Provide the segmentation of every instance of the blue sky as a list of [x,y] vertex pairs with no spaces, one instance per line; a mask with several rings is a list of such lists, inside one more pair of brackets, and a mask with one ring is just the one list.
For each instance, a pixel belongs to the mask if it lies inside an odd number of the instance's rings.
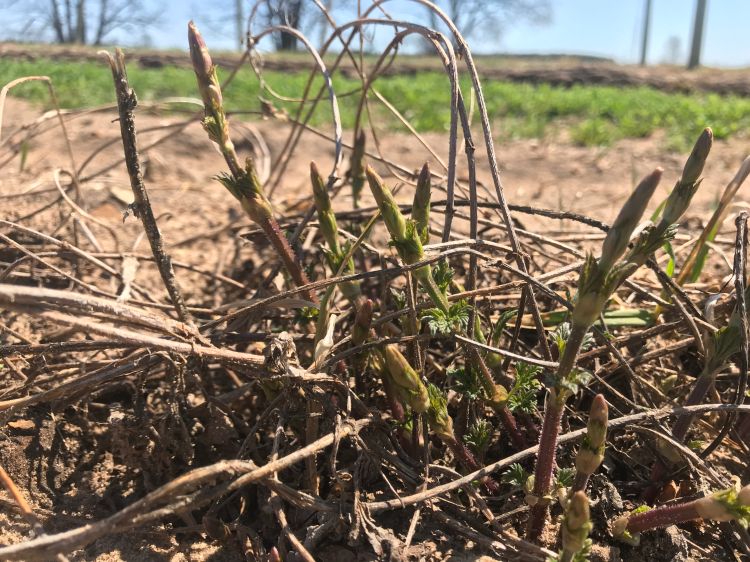
[[[546,53],[569,53],[602,55],[626,63],[638,62],[640,47],[640,34],[644,4],[643,0],[552,0],[553,23],[543,26],[536,26],[523,22],[505,27],[499,38],[474,37],[469,42],[475,52]],[[704,36],[703,64],[714,66],[750,66],[750,39],[747,34],[750,21],[750,0],[708,0],[706,28]],[[652,23],[648,61],[654,63],[663,62],[667,55],[667,43],[672,36],[679,39],[681,58],[686,59],[689,49],[695,5],[695,0],[653,0]],[[202,18],[199,10],[193,9],[197,2],[184,2],[169,0],[170,9],[164,11],[168,19],[162,27],[163,31],[154,34],[154,43],[158,46],[181,47],[184,43],[184,22],[192,16],[200,26]],[[219,33],[204,26],[206,39],[217,48],[232,48],[232,22],[228,22],[226,33]],[[407,0],[394,0],[388,3],[391,13],[418,14],[420,9]]]
[[[553,19],[550,25],[536,26],[523,22],[506,25],[499,34],[488,33],[469,39],[474,52],[549,53],[591,54],[613,58],[622,63],[638,62],[644,0],[551,0]],[[127,45],[142,42],[146,35],[155,47],[185,47],[186,23],[192,17],[201,29],[212,49],[233,49],[235,35],[231,12],[235,0],[145,0],[145,5],[161,7],[162,21],[158,27],[143,33],[113,35],[111,41]],[[750,20],[750,0],[708,0],[707,23],[704,37],[703,64],[713,66],[750,66],[750,40],[747,33]],[[653,0],[653,10],[648,61],[654,64],[667,60],[668,42],[679,43],[680,64],[687,59],[696,0]],[[418,21],[426,21],[422,8],[407,0],[392,0],[385,5],[394,16],[410,16]],[[350,15],[339,11],[335,15],[341,22]],[[226,13],[226,24],[221,24],[221,12]],[[356,0],[349,0],[349,6],[356,6]],[[245,0],[246,9],[253,2]],[[211,21],[205,16],[211,14]]]

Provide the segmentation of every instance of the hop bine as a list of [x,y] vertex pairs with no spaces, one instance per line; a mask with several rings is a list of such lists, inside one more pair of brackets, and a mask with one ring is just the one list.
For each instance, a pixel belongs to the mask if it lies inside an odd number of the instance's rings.
[[701,518],[705,520],[720,521],[735,520],[746,529],[750,523],[750,485],[741,488],[738,486],[719,491],[692,501],[669,505],[651,509],[645,507],[639,508],[630,513],[615,520],[612,525],[613,534],[620,539],[633,544],[638,544],[640,533],[653,529],[672,525]]
[[588,548],[588,536],[592,527],[590,517],[589,502],[587,497],[584,492],[578,491],[573,494],[568,503],[561,527],[562,543],[563,548],[559,558],[559,562],[571,562],[577,554]]
[[564,408],[568,398],[574,394],[589,375],[576,367],[576,361],[589,329],[603,311],[608,300],[619,285],[638,268],[639,264],[621,259],[627,250],[633,232],[638,224],[661,177],[663,171],[658,168],[640,182],[623,206],[603,242],[601,257],[597,260],[590,253],[586,258],[580,274],[575,305],[571,314],[571,324],[569,336],[560,346],[560,359],[546,403],[535,470],[531,513],[527,528],[527,537],[532,541],[538,539],[547,515],[557,443]]
[[[391,244],[395,247],[404,263],[411,265],[424,260],[424,253],[421,236],[418,231],[416,220],[406,220],[390,190],[384,183],[382,178],[368,165],[366,172],[369,185],[391,238]],[[413,274],[438,309],[447,314],[449,313],[450,306],[446,297],[434,281],[431,268],[428,264],[414,269]]]
[[[221,174],[217,178],[240,203],[246,213],[262,230],[282,260],[286,269],[298,287],[308,285],[309,281],[273,214],[273,209],[263,190],[252,160],[247,158],[244,166],[241,165],[230,137],[229,124],[223,103],[223,98],[216,70],[205,42],[197,28],[192,21],[188,25],[188,36],[191,60],[204,106],[204,118],[202,123],[210,139],[217,144],[229,168],[229,174]],[[311,303],[318,304],[318,296],[311,290],[306,290],[303,294]]]

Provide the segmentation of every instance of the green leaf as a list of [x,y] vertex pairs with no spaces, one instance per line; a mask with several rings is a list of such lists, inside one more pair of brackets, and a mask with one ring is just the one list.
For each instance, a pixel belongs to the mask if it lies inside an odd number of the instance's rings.
[[454,277],[454,271],[450,266],[447,259],[440,259],[432,270],[432,274],[433,278],[440,289],[446,295]]
[[399,290],[394,288],[390,288],[391,296],[398,310],[402,310],[406,308],[407,300],[405,292],[403,290]]
[[521,488],[525,485],[526,481],[530,475],[519,463],[513,463],[503,475],[501,478],[501,482],[517,487]]
[[481,419],[483,420],[477,420],[469,429],[464,437],[464,441],[473,448],[481,456],[483,456],[490,443],[493,429],[491,424],[487,420]]
[[575,475],[575,468],[560,468],[557,473],[556,478],[556,487],[561,488],[568,488],[572,486]]
[[492,330],[491,337],[491,345],[496,346],[502,334],[502,332],[510,321],[512,319],[518,314],[518,309],[509,309],[502,312],[497,322],[494,326]]
[[446,373],[447,379],[455,381],[454,389],[458,392],[473,400],[485,397],[485,393],[477,372],[471,368],[462,368],[449,368]]
[[465,300],[461,300],[449,306],[447,313],[439,308],[431,308],[426,310],[422,317],[422,319],[427,321],[428,328],[433,335],[439,334],[443,335],[447,335],[454,332],[459,332],[466,333],[468,326],[470,306]]
[[669,257],[669,261],[665,270],[666,273],[670,278],[674,276],[674,272],[675,268],[676,260],[673,248],[670,242],[666,242],[663,247],[665,251]]
[[581,386],[585,386],[593,377],[593,375],[587,371],[582,369],[574,368],[568,376],[559,382],[559,386],[567,390],[572,394],[576,394],[579,390]]
[[518,412],[532,413],[536,410],[537,394],[542,385],[539,379],[539,375],[542,371],[541,367],[522,362],[516,363],[516,375],[513,386],[508,394],[507,405],[511,412],[520,411]]

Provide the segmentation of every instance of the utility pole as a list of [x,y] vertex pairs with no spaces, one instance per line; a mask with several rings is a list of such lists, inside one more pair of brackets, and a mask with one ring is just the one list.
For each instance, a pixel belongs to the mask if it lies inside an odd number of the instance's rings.
[[645,0],[644,15],[642,34],[642,41],[640,62],[640,66],[645,66],[646,64],[650,27],[652,0]]
[[235,15],[236,29],[238,45],[238,50],[241,51],[243,50],[244,32],[244,18],[243,11],[242,0],[235,0]]
[[697,0],[692,40],[691,45],[690,55],[688,63],[688,69],[694,69],[700,65],[701,52],[705,19],[707,0]]

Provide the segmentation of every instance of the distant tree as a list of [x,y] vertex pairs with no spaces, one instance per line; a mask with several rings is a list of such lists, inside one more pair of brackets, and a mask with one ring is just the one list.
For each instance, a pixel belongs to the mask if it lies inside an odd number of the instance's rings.
[[[308,38],[312,40],[313,36],[317,35],[318,45],[321,46],[330,31],[329,21],[316,2],[309,0],[259,0],[257,4],[257,24],[261,26],[275,26],[282,25],[301,31]],[[286,32],[274,33],[273,39],[275,48],[280,51],[293,51],[298,49],[298,39],[294,34]],[[348,9],[355,2],[352,0],[320,0],[320,6],[330,13],[334,10]]]
[[16,35],[21,37],[36,36],[49,39],[61,44],[102,44],[114,31],[141,32],[157,23],[157,12],[147,10],[142,0],[0,0],[0,8],[5,9],[4,25],[15,29]]
[[[508,21],[522,19],[536,23],[543,24],[551,22],[552,12],[550,0],[436,0],[436,4],[445,11],[465,38],[472,37],[484,32],[492,31],[496,34]],[[429,14],[431,25],[434,29],[440,27],[438,17],[431,10]]]
[[[261,22],[265,25],[271,26],[282,25],[290,27],[301,31],[306,10],[313,3],[302,0],[266,0],[260,7]],[[281,32],[274,35],[274,41],[276,49],[280,51],[293,51],[297,50],[298,42],[297,38],[294,34],[286,32]]]
[[667,40],[665,47],[665,55],[663,61],[664,63],[672,65],[678,65],[682,59],[683,55],[682,52],[682,42],[679,36],[670,36]]

